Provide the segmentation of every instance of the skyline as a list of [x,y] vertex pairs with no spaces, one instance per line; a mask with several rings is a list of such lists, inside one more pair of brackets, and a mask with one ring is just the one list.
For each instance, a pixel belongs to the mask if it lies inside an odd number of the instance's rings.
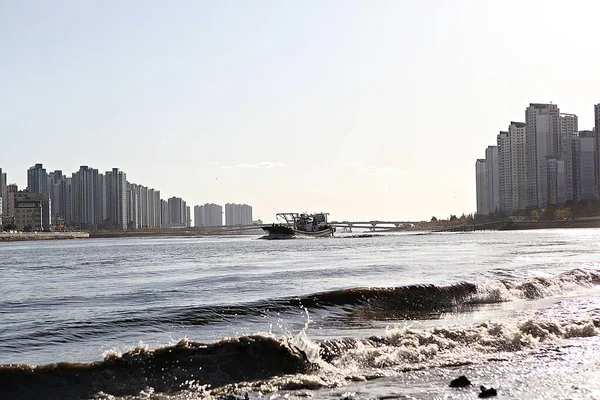
[[594,130],[579,130],[577,114],[561,112],[559,104],[530,103],[525,111],[526,117],[525,122],[511,121],[506,131],[500,131],[494,144],[489,145],[485,150],[485,158],[478,158],[475,163],[476,183],[477,213],[484,215],[495,212],[514,213],[532,213],[534,208],[543,209],[548,206],[559,207],[567,207],[575,203],[586,202],[590,204],[598,199],[599,187],[600,165],[598,157],[598,129],[600,129],[600,104],[594,104]]
[[[97,174],[104,176],[112,174],[122,173],[126,174],[126,171],[123,171],[118,168],[113,168],[104,171],[89,165],[80,166],[80,169],[71,173],[60,169],[51,170],[43,166],[43,163],[37,163],[26,170],[27,182],[31,181],[29,176],[31,173],[31,179],[34,187],[29,187],[28,183],[21,186],[11,180],[4,169],[0,167],[0,173],[7,177],[6,186],[16,185],[19,190],[26,190],[32,193],[51,193],[49,186],[52,178],[50,174],[59,173],[61,177],[68,178],[75,178],[75,175],[83,169],[95,170]],[[128,186],[130,185],[142,187],[148,190],[157,191],[159,200],[168,200],[173,197],[186,201],[179,196],[169,196],[169,198],[160,198],[160,189],[152,186],[134,182],[124,179]],[[205,201],[203,202],[189,204],[192,210],[197,207],[201,207],[212,203]],[[226,202],[224,206],[243,206],[247,207],[251,210],[252,207],[243,203],[239,204],[235,202]],[[233,220],[226,224],[224,220],[222,224],[229,225],[234,224]],[[190,221],[195,222],[193,213],[190,218]],[[44,176],[39,175],[41,170],[45,172]],[[250,223],[247,225],[252,225],[252,219],[250,216]],[[0,199],[3,199],[2,193],[0,193]],[[249,210],[249,215],[252,216],[252,211]],[[225,213],[223,213],[223,218],[225,221]]]
[[179,196],[193,204],[237,202],[255,205],[255,216],[271,222],[279,211],[328,211],[333,219],[373,219],[423,220],[476,211],[473,162],[509,121],[524,121],[523,108],[531,102],[560,104],[561,109],[578,115],[580,129],[593,129],[593,104],[599,104],[594,16],[600,11],[596,4],[546,2],[540,9],[535,2],[472,3],[362,2],[259,2],[255,4],[184,2],[166,8],[157,2],[132,2],[125,4],[45,3],[40,1],[22,4],[4,3],[0,6],[0,46],[7,58],[0,66],[0,76],[6,77],[0,97],[0,128],[3,150],[0,165],[13,183],[25,188],[26,170],[36,163],[71,173],[84,164],[103,171],[117,166],[135,180],[161,190],[164,197]]

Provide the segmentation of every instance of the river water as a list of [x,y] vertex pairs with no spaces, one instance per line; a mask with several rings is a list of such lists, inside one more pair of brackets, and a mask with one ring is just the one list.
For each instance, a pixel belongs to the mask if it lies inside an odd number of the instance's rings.
[[[339,235],[328,239],[265,240],[256,236],[192,238],[95,239],[63,241],[0,243],[0,399],[193,399],[197,398],[434,399],[476,399],[481,385],[495,388],[502,399],[600,399],[600,229],[564,229],[502,232]],[[473,385],[458,389],[449,387],[449,382],[460,375],[468,376]]]

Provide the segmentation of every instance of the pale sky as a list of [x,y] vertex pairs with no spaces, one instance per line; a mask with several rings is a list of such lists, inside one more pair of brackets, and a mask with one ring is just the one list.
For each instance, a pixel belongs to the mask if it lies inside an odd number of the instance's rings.
[[189,205],[232,202],[252,204],[255,218],[272,221],[277,212],[324,211],[337,220],[417,220],[475,211],[475,162],[511,120],[522,121],[529,102],[556,102],[562,111],[579,115],[579,129],[593,129],[593,104],[600,103],[600,53],[598,23],[600,3],[593,1],[483,1],[479,0],[343,1],[22,1],[0,0],[0,165],[10,180],[25,188],[27,168],[41,162],[48,171],[60,169],[69,175],[84,164],[105,171],[117,166],[126,172],[128,180],[161,190],[161,197],[182,196]]

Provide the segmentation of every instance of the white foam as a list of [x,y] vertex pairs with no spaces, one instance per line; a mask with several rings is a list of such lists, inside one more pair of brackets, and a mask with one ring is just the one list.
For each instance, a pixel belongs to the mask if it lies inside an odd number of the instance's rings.
[[524,299],[533,299],[560,296],[593,287],[599,283],[600,277],[594,273],[580,269],[575,269],[554,277],[535,277],[520,281],[495,280],[483,283],[478,285],[477,293],[472,298],[472,302],[478,304],[505,302]]
[[410,327],[388,328],[382,337],[358,341],[356,346],[346,351],[333,361],[334,365],[347,373],[387,369],[432,367],[451,363],[471,361],[494,354],[516,352],[537,347],[541,344],[561,339],[595,336],[599,334],[600,321],[589,317],[578,320],[570,320],[558,323],[548,319],[537,318],[516,322],[490,322],[467,326],[436,327],[427,329],[417,329]]

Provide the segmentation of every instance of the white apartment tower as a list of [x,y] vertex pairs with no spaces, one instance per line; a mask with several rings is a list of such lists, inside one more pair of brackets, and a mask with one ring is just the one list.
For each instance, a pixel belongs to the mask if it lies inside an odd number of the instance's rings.
[[574,114],[570,114],[562,113],[559,115],[560,135],[560,140],[559,138],[561,148],[560,151],[560,155],[564,154],[566,150],[566,141],[570,136],[575,135],[578,131],[578,117]]
[[498,160],[498,146],[488,146],[485,153],[487,169],[488,203],[490,211],[498,210],[500,206],[499,165]]
[[509,212],[513,210],[512,187],[512,171],[511,154],[512,156],[509,133],[501,131],[497,136],[498,158],[499,188],[499,193],[500,197],[499,202],[499,210],[505,212]]
[[27,172],[27,191],[35,193],[49,193],[48,186],[48,175],[42,164],[36,164],[29,168]]
[[499,133],[497,137],[498,156],[499,206],[499,211],[509,212],[525,208],[527,204],[526,171],[525,123],[519,122],[511,122],[509,126],[508,131]]
[[125,230],[128,226],[128,219],[127,186],[126,173],[114,167],[112,170],[105,173],[105,197],[107,224],[110,228]]
[[201,227],[206,226],[205,220],[204,217],[204,206],[200,205],[196,205],[195,207],[194,205],[194,227]]
[[227,203],[225,206],[225,225],[229,226],[240,225],[252,225],[252,207],[246,204],[242,204]]
[[508,130],[511,141],[512,198],[512,206],[513,210],[525,209],[527,205],[526,156],[526,124],[522,122],[516,122],[512,121]]
[[488,178],[486,160],[484,159],[477,159],[475,166],[476,174],[476,204],[477,214],[487,215],[490,211],[488,203],[488,189],[487,184]]
[[204,209],[204,218],[206,226],[223,226],[223,210],[222,206],[212,203],[207,203],[203,205]]
[[2,168],[0,168],[0,196],[3,200],[3,203],[1,208],[0,209],[0,215],[7,215],[7,174],[2,171]]
[[171,220],[170,217],[170,211],[169,204],[167,200],[162,199],[160,200],[161,216],[161,226],[169,226]]
[[100,220],[101,216],[98,210],[98,204],[100,203],[98,187],[98,170],[85,166],[81,166],[79,171],[73,174],[72,179],[72,223],[83,229],[93,229],[104,222]]
[[171,227],[188,227],[189,216],[186,203],[183,199],[174,196],[168,199],[168,212],[169,220],[168,225]]
[[48,186],[52,208],[52,224],[57,225],[61,222],[66,222],[69,208],[69,192],[67,183],[67,179],[63,174],[61,170],[56,170],[48,174],[49,180]]
[[560,130],[559,117],[560,112],[558,106],[554,104],[547,104],[531,103],[526,110],[526,134],[527,186],[527,205],[543,207],[549,204],[548,169],[548,159],[556,156],[559,152],[559,134]]

